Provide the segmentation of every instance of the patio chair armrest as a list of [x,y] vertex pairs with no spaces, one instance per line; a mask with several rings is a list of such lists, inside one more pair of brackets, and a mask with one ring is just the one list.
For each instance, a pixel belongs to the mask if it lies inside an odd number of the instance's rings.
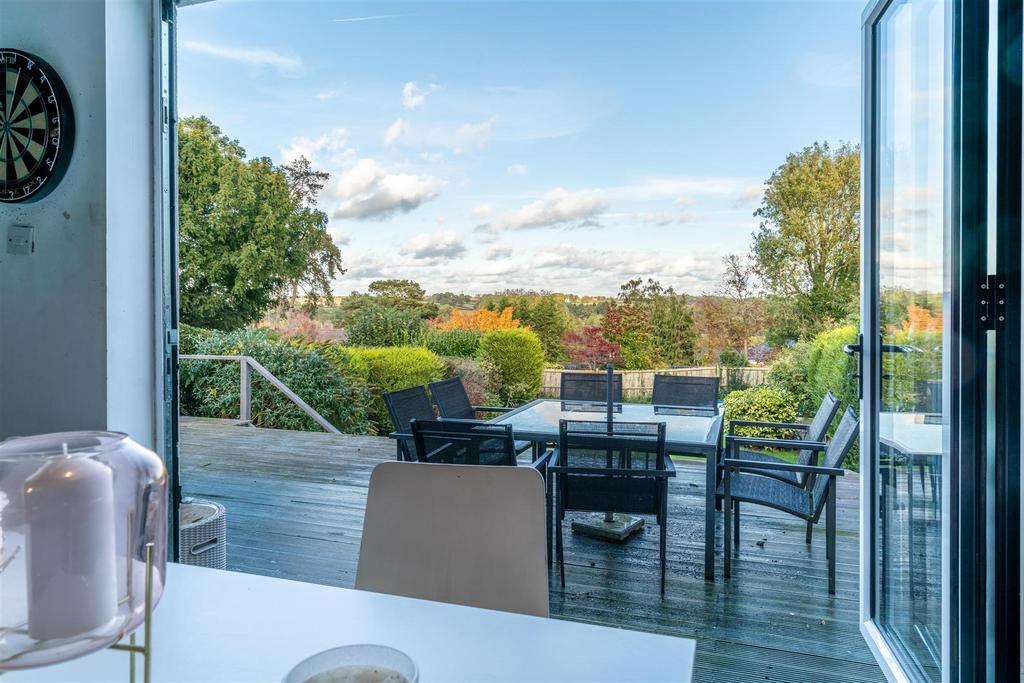
[[390,433],[389,433],[388,437],[395,440],[413,440],[413,434],[408,432],[401,432],[395,431]]
[[810,465],[802,465],[794,463],[784,463],[753,461],[731,458],[727,458],[722,461],[723,468],[736,468],[742,470],[768,470],[796,472],[829,476],[844,476],[845,472],[842,468],[834,468]]
[[664,456],[665,466],[666,471],[670,472],[669,476],[675,477],[677,475],[675,466],[670,454],[666,453]]
[[726,438],[726,447],[728,451],[731,444],[752,446],[758,446],[776,448],[789,448],[802,450],[823,451],[827,449],[827,444],[823,442],[816,442],[793,439],[779,439],[759,437],[746,437],[742,436],[728,435]]
[[487,406],[477,406],[475,405],[471,407],[477,412],[489,412],[504,413],[509,412],[514,409],[507,407]]
[[557,449],[549,449],[540,455],[535,461],[531,462],[529,466],[540,471],[547,471],[550,467],[557,459]]
[[806,432],[810,425],[799,423],[775,422],[748,420],[730,420],[729,425],[729,435],[732,436],[736,427],[754,427],[771,428],[791,430],[797,430]]

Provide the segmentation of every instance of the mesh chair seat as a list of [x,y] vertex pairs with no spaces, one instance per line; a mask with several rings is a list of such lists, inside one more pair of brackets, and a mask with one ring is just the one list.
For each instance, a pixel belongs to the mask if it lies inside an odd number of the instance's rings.
[[[741,449],[737,458],[744,460],[771,463],[786,463],[787,461],[771,454],[759,451],[745,450]],[[798,486],[802,484],[802,474],[795,472],[778,470],[772,472],[772,476]],[[812,464],[808,462],[803,464]]]
[[[814,513],[811,506],[811,500],[807,492],[794,483],[790,484],[777,479],[745,473],[732,474],[731,495],[733,499],[746,502],[753,502],[782,510],[805,519],[812,518]],[[718,494],[724,494],[724,484],[720,484]]]

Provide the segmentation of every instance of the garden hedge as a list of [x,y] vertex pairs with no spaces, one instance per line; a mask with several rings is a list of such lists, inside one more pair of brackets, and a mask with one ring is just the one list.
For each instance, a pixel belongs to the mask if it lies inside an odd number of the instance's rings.
[[[754,388],[730,392],[724,399],[724,410],[726,422],[726,429],[728,434],[728,423],[734,420],[747,420],[771,422],[794,422],[796,415],[796,403],[794,398],[788,391],[769,385],[762,385]],[[757,437],[782,438],[792,436],[792,434],[780,434],[779,430],[765,427],[738,427],[735,432],[740,435]]]
[[[343,375],[316,348],[304,348],[285,343],[269,331],[244,329],[228,332],[205,330],[183,326],[181,332],[181,350],[183,354],[244,355],[253,357],[339,430],[345,433],[365,434],[370,426],[367,411],[369,393],[363,384]],[[200,417],[235,418],[239,416],[239,364],[232,362],[182,359],[180,366],[180,397],[182,414]],[[253,373],[252,392],[252,422],[261,427],[310,431],[321,431],[320,427],[258,373]]]
[[478,358],[488,377],[488,390],[491,400],[502,406],[517,406],[536,398],[542,386],[542,376],[545,365],[545,355],[538,335],[531,330],[523,328],[489,331],[481,338]]

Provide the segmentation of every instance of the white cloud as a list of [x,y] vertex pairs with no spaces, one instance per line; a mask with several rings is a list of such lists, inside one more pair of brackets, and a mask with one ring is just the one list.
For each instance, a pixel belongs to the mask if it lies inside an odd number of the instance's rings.
[[[562,188],[555,188],[540,199],[525,205],[518,209],[501,215],[481,228],[490,231],[514,230],[546,227],[574,222],[580,224],[593,219],[608,208],[609,203],[601,193],[591,190],[587,190],[571,192]],[[587,228],[594,223],[588,223]]]
[[761,185],[748,178],[728,177],[656,177],[646,179],[629,185],[607,188],[606,193],[617,199],[636,201],[646,201],[660,199],[674,199],[681,208],[693,203],[693,197],[708,196],[734,197],[755,185]]
[[412,238],[406,247],[401,250],[402,255],[407,255],[416,260],[445,260],[461,257],[466,251],[462,236],[453,231],[449,230],[432,233],[421,233]]
[[408,130],[408,125],[403,119],[398,118],[389,126],[385,134],[384,141],[385,146],[389,146],[403,136]]
[[303,68],[303,60],[298,56],[280,53],[270,49],[223,45],[194,40],[184,40],[179,42],[179,47],[184,50],[193,53],[254,66],[268,66],[276,69],[283,75],[295,75]]
[[492,117],[484,121],[474,123],[468,122],[461,125],[456,132],[459,136],[468,137],[487,137],[492,131],[497,117]]
[[808,83],[819,87],[848,89],[858,87],[860,82],[859,61],[859,54],[855,53],[825,52],[805,52],[798,58],[796,68],[797,74],[800,79]]
[[472,208],[470,212],[472,218],[479,220],[482,220],[488,217],[493,213],[493,209],[488,204],[481,204]]
[[329,231],[335,244],[342,246],[350,245],[352,238],[352,234],[346,231],[329,228]]
[[660,227],[668,225],[678,221],[680,216],[667,212],[643,212],[635,215],[635,219],[645,224]]
[[407,213],[437,196],[443,181],[435,177],[410,174],[388,172],[372,159],[363,158],[341,175],[332,192],[333,197],[341,202],[332,215],[336,218],[369,219],[384,219],[397,213]]
[[332,99],[336,98],[339,94],[339,92],[335,90],[329,90],[327,91],[323,91],[315,94],[313,97],[321,102],[325,102]]
[[497,245],[488,249],[486,255],[486,259],[490,261],[509,259],[513,253],[513,247],[509,245]]
[[402,106],[407,110],[412,111],[422,107],[428,94],[437,89],[437,85],[432,85],[426,90],[421,89],[415,82],[410,81],[405,83],[402,89]]
[[349,133],[344,128],[336,128],[316,138],[302,137],[296,138],[290,141],[287,146],[281,149],[281,155],[285,163],[291,163],[301,156],[307,157],[315,167],[327,165],[338,166],[353,162],[355,151],[348,147],[349,139]]
[[507,171],[509,175],[524,175],[528,174],[529,170],[528,165],[524,164],[512,164],[507,167]]

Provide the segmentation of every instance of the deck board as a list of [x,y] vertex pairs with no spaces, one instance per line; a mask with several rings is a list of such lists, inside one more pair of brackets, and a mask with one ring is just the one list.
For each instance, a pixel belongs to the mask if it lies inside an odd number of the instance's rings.
[[[714,584],[703,581],[703,461],[681,461],[670,485],[668,540],[668,580],[664,599],[658,592],[657,528],[654,524],[622,546],[572,534],[566,525],[566,586],[563,591],[553,570],[551,582],[551,611],[553,617],[687,637],[697,639],[696,682],[806,681],[853,683],[884,680],[858,630],[858,483],[856,474],[848,473],[838,486],[837,595],[828,596],[823,527],[809,549],[804,543],[802,521],[756,506],[744,507],[741,542],[730,583],[721,579],[721,520]],[[232,570],[345,587],[354,585],[367,483],[373,466],[394,457],[394,444],[383,438],[238,427],[229,421],[183,418],[181,424],[181,476],[185,495],[220,501],[228,510],[228,559]]]

